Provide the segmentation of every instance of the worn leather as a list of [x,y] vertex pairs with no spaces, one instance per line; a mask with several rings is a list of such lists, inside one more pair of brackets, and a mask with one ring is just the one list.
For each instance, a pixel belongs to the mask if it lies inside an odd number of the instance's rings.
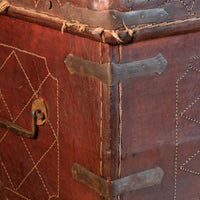
[[[122,195],[121,200],[174,200],[199,199],[199,173],[199,111],[199,57],[200,33],[192,33],[121,46],[111,46],[67,33],[63,34],[59,31],[5,16],[1,16],[0,25],[0,117],[10,120],[30,130],[31,126],[31,103],[38,96],[43,98],[47,106],[49,123],[39,128],[38,138],[34,140],[24,139],[2,129],[0,131],[0,179],[4,183],[9,199],[44,200],[80,200],[101,200],[98,194],[73,180],[71,172],[72,165],[77,162],[95,173],[109,179],[114,179],[157,166],[161,167],[165,172],[163,182],[158,186]],[[64,64],[64,60],[69,53],[84,59],[99,63],[110,62],[123,63],[145,59],[161,53],[169,63],[162,77],[156,75],[130,79],[110,88],[91,78],[70,74]],[[177,6],[181,6],[185,13],[185,7],[177,0]]]
[[[10,8],[1,11],[3,14],[53,28],[72,33],[77,34],[83,37],[88,37],[94,40],[114,45],[121,44],[125,44],[137,41],[185,33],[199,31],[200,15],[200,5],[199,1],[191,0],[178,0],[174,1],[170,0],[162,1],[117,1],[75,1],[47,0],[43,1],[39,0],[35,1],[31,0],[25,1],[9,0]],[[148,22],[148,24],[144,24],[144,22],[133,22],[127,17],[130,15],[129,11],[133,11],[150,9],[154,9],[156,8],[160,8],[164,9],[165,17],[160,20],[156,17]],[[127,21],[123,20],[123,16],[126,16]],[[113,11],[116,15],[115,19],[113,16]],[[122,15],[119,11],[123,12]]]
[[122,157],[122,168],[121,173],[122,177],[127,175],[135,171],[139,171],[156,166],[163,168],[165,172],[165,177],[161,185],[147,189],[127,194],[122,197],[123,200],[178,200],[199,199],[200,169],[199,148],[200,142],[199,137],[200,127],[199,122],[200,118],[199,111],[199,100],[200,89],[199,85],[200,77],[200,66],[199,33],[191,33],[193,34],[182,35],[153,40],[125,46],[122,47],[122,62],[127,62],[133,60],[140,60],[157,54],[158,52],[162,54],[168,62],[167,68],[162,76],[148,76],[141,78],[132,79],[122,82]]
[[70,52],[78,56],[95,61],[99,60],[100,45],[93,41],[68,34],[63,35],[58,31],[7,17],[1,15],[0,54],[0,117],[4,119],[12,121],[26,129],[31,130],[32,119],[31,114],[31,105],[36,98],[41,97],[44,101],[47,107],[48,117],[48,122],[44,125],[39,127],[37,139],[33,140],[20,137],[0,128],[0,179],[4,184],[9,199],[44,200],[54,200],[61,199],[70,200],[75,199],[100,200],[100,197],[94,192],[75,182],[72,177],[71,170],[73,163],[78,162],[85,166],[97,174],[100,174],[99,165],[99,160],[100,150],[99,143],[100,115],[99,110],[101,102],[99,91],[99,81],[97,81],[86,78],[76,79],[79,77],[70,75],[64,63],[64,59]]
[[65,16],[65,12],[62,8],[68,3],[70,3],[78,7],[89,8],[89,9],[103,11],[103,10],[112,9],[122,11],[138,10],[142,10],[156,8],[164,8],[170,14],[168,21],[175,21],[177,20],[191,18],[200,16],[200,2],[195,0],[178,0],[174,1],[170,0],[158,0],[160,1],[155,0],[151,1],[145,0],[112,0],[114,1],[104,0],[100,1],[94,0],[87,1],[85,0],[81,0],[77,1],[73,0],[66,1],[66,0],[29,0],[24,0],[20,1],[16,0],[10,0],[9,2],[13,5],[35,10],[53,15],[59,16],[61,17]]

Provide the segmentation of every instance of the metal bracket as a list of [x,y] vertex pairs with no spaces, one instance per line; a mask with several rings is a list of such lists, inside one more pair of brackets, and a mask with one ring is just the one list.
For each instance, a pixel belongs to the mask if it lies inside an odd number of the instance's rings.
[[72,168],[72,173],[74,180],[75,180],[85,185],[99,193],[102,196],[106,198],[111,197],[117,196],[131,191],[138,190],[144,188],[146,188],[160,184],[161,184],[162,180],[164,176],[164,172],[160,167],[156,167],[152,169],[137,173],[131,175],[117,180],[112,181],[108,181],[102,177],[97,175],[80,165],[76,163],[75,163]]
[[[163,22],[167,19],[168,15],[168,14],[163,8],[159,8],[142,10],[123,12],[121,12],[117,10],[108,10],[100,11],[92,10],[75,6],[74,5],[70,3],[65,3],[61,8],[62,15],[63,15],[65,19],[70,20],[74,20],[78,21],[82,24],[86,24],[90,26],[102,27],[102,28],[110,30],[114,30],[116,29],[124,26],[124,24],[128,26],[129,25],[150,24],[155,23],[159,23]],[[0,13],[4,11],[6,8],[14,6],[15,5],[10,4],[9,1],[5,0],[0,0]]]
[[67,58],[65,59],[65,63],[68,69],[72,74],[76,73],[98,79],[104,83],[110,86],[116,84],[121,81],[126,79],[145,75],[157,73],[158,75],[162,75],[166,67],[167,63],[166,59],[160,54],[152,58],[147,59],[123,64],[107,63],[103,64],[99,64],[73,56],[72,54],[69,54]]
[[168,15],[168,14],[163,8],[159,8],[142,10],[123,12],[117,11],[119,10],[111,10],[97,11],[79,7],[73,5],[69,3],[66,3],[61,9],[63,14],[66,19],[71,20],[76,20],[83,24],[88,24],[86,25],[92,26],[103,27],[104,29],[113,30],[124,26],[124,24],[129,25],[150,24],[155,23],[159,23],[163,22],[167,19]]

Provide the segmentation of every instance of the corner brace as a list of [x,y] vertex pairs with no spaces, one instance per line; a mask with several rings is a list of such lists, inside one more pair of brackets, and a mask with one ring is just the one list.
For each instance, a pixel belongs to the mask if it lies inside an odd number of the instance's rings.
[[79,58],[71,54],[70,53],[66,59],[65,58],[65,63],[70,73],[74,74],[75,73],[95,78],[110,86],[114,85],[123,80],[130,78],[148,75],[148,74],[152,74],[157,73],[158,75],[162,75],[166,67],[167,63],[166,59],[164,58],[162,54],[159,54],[155,57],[139,61],[132,62],[123,64],[108,63],[100,64]]
[[93,26],[102,27],[105,29],[110,30],[114,30],[124,26],[124,24],[127,26],[131,25],[148,24],[158,23],[165,22],[169,16],[168,17],[169,14],[162,8],[149,9],[132,11],[123,12],[116,10],[111,10],[97,11],[89,9],[78,7],[73,5],[69,3],[67,3],[62,7],[62,12],[66,19],[71,20],[76,20],[83,24],[88,24],[89,26]]
[[160,184],[161,184],[162,180],[164,176],[164,172],[160,167],[156,167],[152,169],[133,174],[123,178],[112,181],[109,181],[100,176],[97,175],[93,173],[79,164],[75,163],[72,168],[72,173],[74,180],[83,184],[97,192],[103,197],[107,198],[116,196],[132,191],[138,190],[144,188],[146,188]]

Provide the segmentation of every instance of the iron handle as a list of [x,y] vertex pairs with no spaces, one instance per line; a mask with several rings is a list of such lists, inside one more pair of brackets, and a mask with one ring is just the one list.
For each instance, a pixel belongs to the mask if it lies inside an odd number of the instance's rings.
[[2,119],[0,119],[0,127],[5,129],[17,135],[25,137],[32,139],[34,139],[36,137],[38,128],[37,129],[37,124],[36,126],[35,121],[37,120],[33,119],[32,131],[27,130],[20,126],[12,122]]
[[7,121],[9,120],[0,119],[0,127],[5,129],[19,136],[25,137],[27,138],[34,139],[37,137],[38,131],[38,126],[45,124],[47,118],[47,114],[46,107],[43,100],[42,99],[38,99],[34,101],[32,105],[32,131],[27,130],[24,128],[18,125],[13,122]]

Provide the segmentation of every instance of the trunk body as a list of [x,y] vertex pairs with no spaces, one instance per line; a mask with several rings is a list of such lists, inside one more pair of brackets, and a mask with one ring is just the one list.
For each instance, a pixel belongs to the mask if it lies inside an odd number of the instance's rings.
[[[46,115],[36,114],[40,121],[45,119],[45,124],[41,126],[37,125],[37,139],[31,139],[14,134],[1,124],[0,133],[0,180],[3,184],[1,194],[4,198],[22,200],[82,200],[162,200],[196,200],[200,199],[199,188],[200,180],[199,157],[200,149],[199,120],[200,89],[199,85],[200,77],[200,39],[199,5],[199,1],[124,1],[120,0],[110,1],[82,0],[58,1],[21,1],[12,0],[8,2],[0,1],[0,71],[0,118],[2,122],[8,121],[15,128],[26,130],[31,134],[33,119],[33,109],[32,104],[39,99],[45,103]],[[128,16],[139,16],[143,19],[134,24]],[[103,22],[86,15],[88,9],[92,16],[102,16]],[[153,13],[152,22],[143,20],[147,14]],[[166,15],[162,20],[156,18],[159,13]],[[68,17],[67,9],[74,11]],[[88,68],[94,66],[96,70]],[[97,25],[93,24],[97,20]]]

